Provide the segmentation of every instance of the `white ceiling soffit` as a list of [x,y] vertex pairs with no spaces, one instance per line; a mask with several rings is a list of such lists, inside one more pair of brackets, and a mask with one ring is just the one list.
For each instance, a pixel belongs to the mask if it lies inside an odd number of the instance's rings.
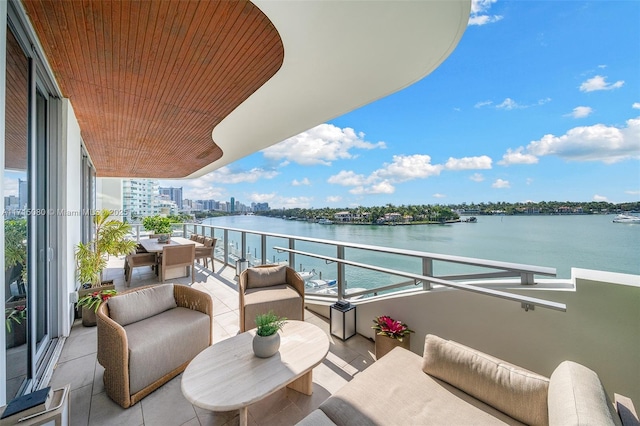
[[222,121],[213,131],[213,138],[223,151],[222,158],[188,177],[198,177],[230,163],[402,89],[418,81],[430,73],[448,57],[459,42],[467,26],[471,4],[471,0],[415,1],[289,1],[254,0],[254,4],[262,10],[275,26],[283,40],[285,53],[283,66],[272,78]]

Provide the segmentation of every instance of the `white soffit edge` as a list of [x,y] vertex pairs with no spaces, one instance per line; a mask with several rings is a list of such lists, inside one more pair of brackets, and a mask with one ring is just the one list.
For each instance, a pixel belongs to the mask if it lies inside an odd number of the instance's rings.
[[213,131],[213,139],[223,150],[223,158],[187,177],[198,177],[230,163],[411,85],[429,74],[449,56],[460,40],[467,26],[471,4],[469,0],[419,1],[289,1],[254,0],[254,4],[262,10],[275,26],[283,41],[285,54],[282,67],[276,74],[220,123]]

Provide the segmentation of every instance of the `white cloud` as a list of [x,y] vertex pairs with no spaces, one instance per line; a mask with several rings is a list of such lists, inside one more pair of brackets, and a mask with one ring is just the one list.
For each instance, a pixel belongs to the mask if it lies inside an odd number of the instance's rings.
[[597,201],[595,202],[601,201],[608,202],[608,198],[605,196],[603,196],[596,194],[593,197],[593,201]]
[[434,198],[442,199],[440,198],[446,198],[446,195],[438,193],[436,193],[432,195]]
[[342,199],[342,197],[340,196],[327,196],[326,198],[326,202],[331,203],[337,203],[341,201]]
[[640,109],[640,102],[636,102],[632,104],[632,108],[635,109]]
[[330,176],[327,181],[328,183],[332,184],[336,184],[344,186],[359,186],[367,184],[369,180],[364,175],[358,174],[352,171],[346,171],[342,170],[336,175]]
[[532,154],[524,153],[524,147],[519,147],[513,151],[510,147],[507,151],[503,156],[502,160],[498,161],[498,164],[506,166],[514,164],[534,164],[538,163],[538,158]]
[[444,170],[457,170],[490,169],[492,161],[489,156],[465,157],[460,159],[450,158],[445,165],[439,164],[431,164],[431,156],[422,154],[413,155],[394,155],[390,163],[386,163],[380,168],[374,171],[368,176],[344,170],[328,178],[327,183],[354,187],[348,191],[356,195],[381,194],[390,194],[395,192],[394,184],[417,179],[424,179],[434,176],[438,176]]
[[274,193],[266,193],[268,194],[260,193],[252,193],[248,197],[251,202],[259,203],[272,202],[276,199],[276,194]]
[[640,117],[627,120],[626,127],[620,128],[600,124],[572,128],[560,137],[550,134],[543,136],[540,140],[531,142],[527,147],[528,154],[538,156],[555,155],[567,160],[578,161],[601,161],[608,164],[634,158],[640,158]]
[[364,133],[357,133],[351,128],[342,128],[329,124],[322,124],[261,151],[266,159],[279,160],[283,159],[303,165],[331,165],[333,161],[341,159],[350,159],[358,157],[350,151],[356,149],[370,150],[387,147],[384,142],[371,143],[364,140]]
[[5,176],[3,186],[3,192],[5,197],[12,196],[18,196],[19,194],[19,188],[18,179],[9,178]]
[[473,25],[477,25],[479,26],[500,21],[500,20],[504,18],[500,15],[491,15],[487,13],[491,7],[497,0],[472,0],[471,10],[470,17],[468,23],[469,26]]
[[605,77],[598,75],[583,82],[579,87],[580,91],[584,92],[588,92],[604,90],[611,90],[619,88],[624,85],[624,81],[620,80],[614,83],[606,83],[606,75]]
[[593,111],[594,110],[590,107],[586,106],[579,106],[575,108],[574,108],[572,112],[573,113],[567,114],[567,116],[571,116],[574,118],[583,118],[589,116]]
[[527,178],[526,180],[526,184],[529,185],[532,183],[533,183],[534,179],[530,178]]
[[449,158],[444,167],[448,170],[463,170],[486,169],[492,169],[492,159],[484,154],[483,156],[469,157],[465,157],[457,159],[452,157]]
[[502,103],[496,106],[496,108],[510,110],[519,108],[523,108],[517,102],[510,98],[506,98]]
[[471,180],[475,182],[480,182],[484,181],[485,178],[484,177],[481,173],[474,173],[474,174],[470,176],[470,180]]
[[640,195],[640,190],[629,190],[624,192],[626,193],[624,194],[633,195]]
[[510,188],[510,182],[502,179],[497,179],[492,185],[493,188]]
[[301,181],[299,181],[296,179],[293,180],[291,184],[294,186],[307,186],[311,184],[308,178],[304,177]]
[[395,192],[395,188],[388,180],[384,180],[384,181],[374,184],[369,187],[364,187],[360,186],[354,188],[349,191],[352,194],[356,195],[367,194],[367,195],[374,194],[391,194]]
[[476,108],[481,108],[485,106],[489,106],[493,104],[493,101],[489,100],[485,101],[478,102],[473,106]]
[[207,182],[230,184],[245,183],[253,183],[259,180],[267,179],[271,179],[275,177],[280,173],[275,170],[268,170],[260,168],[255,168],[248,170],[233,170],[228,166],[224,166],[198,179],[201,179]]
[[401,182],[421,178],[425,178],[436,175],[439,175],[444,166],[431,164],[431,159],[430,155],[416,154],[414,155],[394,155],[391,164],[384,163],[383,168],[376,170],[371,176],[377,179],[388,179],[394,182]]

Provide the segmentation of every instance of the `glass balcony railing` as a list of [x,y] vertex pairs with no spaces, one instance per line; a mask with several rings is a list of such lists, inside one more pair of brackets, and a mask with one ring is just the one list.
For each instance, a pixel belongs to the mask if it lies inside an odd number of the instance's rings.
[[[214,253],[217,260],[234,268],[240,259],[246,260],[249,266],[272,264],[285,264],[295,269],[304,278],[307,297],[355,300],[391,294],[396,292],[429,291],[436,287],[444,286],[520,302],[525,309],[537,306],[563,311],[567,309],[565,305],[488,288],[492,281],[510,279],[522,285],[534,285],[537,276],[556,276],[556,269],[552,268],[417,251],[306,237],[200,224],[173,224],[172,235],[189,238],[193,233],[215,238],[216,242]],[[135,239],[149,233],[140,225],[132,225]]]

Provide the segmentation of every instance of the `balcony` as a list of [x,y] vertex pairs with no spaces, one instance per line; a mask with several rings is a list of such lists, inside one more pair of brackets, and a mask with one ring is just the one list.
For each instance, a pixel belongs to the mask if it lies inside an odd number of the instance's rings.
[[[305,320],[319,326],[328,334],[329,305],[339,297],[350,297],[357,306],[357,335],[345,343],[330,336],[331,348],[326,360],[314,369],[314,394],[309,398],[284,389],[249,408],[249,422],[255,424],[294,424],[374,361],[371,320],[380,315],[389,315],[409,324],[417,332],[411,342],[411,352],[421,354],[425,334],[436,334],[462,343],[548,377],[562,360],[572,360],[587,365],[598,373],[606,389],[640,400],[640,390],[636,378],[640,353],[637,343],[640,297],[639,276],[573,269],[571,279],[540,278],[554,274],[549,268],[357,245],[338,241],[314,241],[308,238],[198,225],[177,225],[174,234],[187,236],[194,232],[218,238],[214,272],[196,265],[195,287],[208,292],[214,297],[214,341],[218,342],[238,333],[238,299],[234,263],[243,254],[254,264],[285,262],[302,267],[314,260],[326,277],[337,276],[335,294],[307,294]],[[52,386],[72,383],[72,422],[79,424],[158,424],[160,417],[165,424],[236,424],[237,413],[211,413],[192,406],[181,396],[179,376],[131,408],[124,410],[107,398],[102,389],[102,368],[96,361],[96,336],[94,328],[83,328],[78,322],[67,340],[51,382]],[[359,272],[375,273],[376,287],[354,291],[347,283]],[[125,289],[121,259],[111,259],[105,279],[113,279],[119,291]],[[155,273],[145,267],[133,271],[132,288],[157,283]],[[376,267],[378,258],[414,258],[395,262],[393,268]],[[188,276],[174,281],[185,285],[191,281]],[[133,238],[141,238],[137,228]]]
[[[80,320],[76,320],[71,333],[67,339],[50,382],[53,389],[71,383],[71,425],[196,425],[201,424],[230,425],[238,423],[238,412],[213,413],[194,406],[183,397],[180,387],[181,374],[132,407],[123,409],[107,397],[103,389],[102,376],[104,370],[96,360],[97,327],[83,327]],[[249,424],[273,425],[294,424],[316,408],[328,397],[339,389],[356,374],[369,366],[373,361],[373,343],[365,337],[357,335],[344,342],[330,335],[331,347],[326,359],[313,370],[314,392],[312,396],[306,396],[285,388],[249,408]],[[234,268],[217,263],[214,273],[196,264],[194,288],[208,292],[214,298],[214,343],[238,333],[238,299]],[[110,259],[108,268],[105,272],[105,279],[113,279],[118,291],[125,291],[122,259]],[[136,268],[133,272],[131,288],[159,283],[155,274],[150,268]],[[305,311],[305,320],[318,326],[329,333],[328,319],[310,311]],[[172,280],[176,283],[190,284],[190,277]]]

